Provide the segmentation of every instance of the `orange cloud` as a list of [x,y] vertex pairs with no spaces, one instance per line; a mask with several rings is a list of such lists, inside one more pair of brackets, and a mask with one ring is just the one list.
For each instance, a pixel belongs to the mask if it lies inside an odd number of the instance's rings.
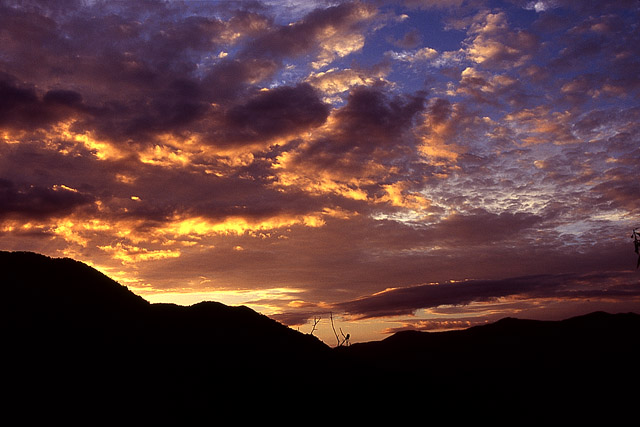
[[110,254],[115,259],[119,260],[124,264],[139,263],[137,262],[152,260],[159,260],[169,258],[175,258],[180,256],[180,251],[171,249],[161,250],[152,250],[125,244],[119,242],[114,245],[97,246],[98,248]]
[[333,68],[322,72],[312,73],[307,79],[308,82],[328,96],[339,94],[347,91],[356,86],[362,85],[369,86],[378,82],[382,82],[385,74],[384,70],[380,70],[368,73],[349,68],[343,69]]
[[581,141],[573,135],[571,127],[572,114],[568,111],[552,111],[550,107],[546,106],[539,106],[532,108],[528,108],[508,114],[504,118],[505,122],[512,126],[518,139],[525,145],[548,143],[560,145],[576,143]]
[[467,56],[473,61],[479,64],[495,66],[520,67],[531,59],[534,51],[538,46],[538,42],[534,34],[521,30],[511,30],[505,12],[495,13],[478,13],[468,31],[470,36],[466,50]]
[[416,192],[411,191],[408,189],[409,183],[400,181],[395,183],[381,186],[387,193],[378,199],[379,202],[389,203],[394,206],[408,209],[414,211],[423,211],[430,207],[431,204],[429,200],[421,194]]

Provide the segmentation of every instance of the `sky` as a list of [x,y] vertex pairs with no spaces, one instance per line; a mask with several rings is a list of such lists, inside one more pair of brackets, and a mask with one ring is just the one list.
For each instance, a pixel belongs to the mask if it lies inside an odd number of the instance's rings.
[[93,266],[147,300],[188,305],[207,300],[246,306],[335,346],[349,333],[351,343],[382,339],[399,330],[438,331],[470,327],[508,317],[556,320],[594,311],[640,312],[640,277],[630,232],[640,224],[640,1],[503,0],[300,1],[16,1],[0,0],[0,250],[29,250],[55,257],[71,257]]

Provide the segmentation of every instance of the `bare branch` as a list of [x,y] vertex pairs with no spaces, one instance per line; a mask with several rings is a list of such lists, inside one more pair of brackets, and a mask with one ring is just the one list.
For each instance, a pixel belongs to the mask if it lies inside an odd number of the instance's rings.
[[340,341],[337,333],[335,329],[333,318],[333,315],[331,311],[330,314],[331,325],[335,336],[338,344],[339,347],[340,345]]
[[349,345],[350,334],[344,334],[341,328],[340,329],[340,333],[343,337],[342,342],[340,339],[337,332],[336,331],[333,319],[332,311],[330,314],[331,325],[339,347],[345,345],[343,344]]
[[315,331],[317,326],[321,319],[321,317],[317,316],[319,317],[314,317],[314,320],[312,329],[310,333],[310,335],[313,335],[314,331]]

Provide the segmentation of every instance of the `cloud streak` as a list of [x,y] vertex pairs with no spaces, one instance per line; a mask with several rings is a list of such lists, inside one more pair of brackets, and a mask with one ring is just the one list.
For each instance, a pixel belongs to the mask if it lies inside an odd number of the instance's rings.
[[545,275],[527,276],[490,280],[467,280],[459,282],[428,284],[387,290],[365,298],[340,304],[340,308],[350,314],[363,318],[409,315],[418,310],[447,306],[467,305],[473,302],[489,302],[508,297],[519,299],[552,299],[556,300],[569,299],[638,299],[640,292],[637,287],[637,278],[631,273],[608,273]]

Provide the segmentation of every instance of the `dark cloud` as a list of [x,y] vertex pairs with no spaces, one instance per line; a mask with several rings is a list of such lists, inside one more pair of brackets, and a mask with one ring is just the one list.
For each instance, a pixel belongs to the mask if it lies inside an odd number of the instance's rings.
[[217,102],[226,102],[233,100],[237,97],[243,97],[248,89],[257,84],[269,80],[280,68],[280,64],[268,58],[248,58],[241,60],[234,58],[232,59],[224,59],[211,68],[211,69],[203,79],[203,90],[210,96],[212,101]]
[[461,282],[422,285],[391,290],[353,301],[339,304],[340,308],[350,314],[365,318],[398,315],[408,315],[421,308],[432,308],[444,305],[465,305],[475,302],[495,301],[499,298],[513,296],[531,298],[637,298],[640,294],[637,285],[638,279],[631,273],[594,273],[592,274],[543,275],[518,277],[495,280],[469,280]]
[[324,8],[320,8],[307,14],[302,20],[291,25],[283,25],[252,41],[242,54],[251,57],[265,56],[280,59],[286,57],[293,57],[310,54],[318,55],[322,47],[322,40],[326,39],[328,35],[347,36],[366,29],[363,23],[369,20],[371,15],[375,14],[375,9],[366,3],[354,2],[344,2],[335,6]]
[[309,84],[303,83],[294,87],[282,86],[266,91],[259,91],[244,104],[234,106],[225,114],[224,127],[229,136],[230,142],[241,142],[268,141],[274,137],[294,135],[303,130],[309,130],[324,123],[329,114],[329,107],[321,101],[315,90]]
[[77,92],[66,90],[54,90],[48,91],[42,96],[36,92],[34,87],[20,84],[15,77],[0,75],[0,126],[7,129],[26,130],[45,128],[60,121],[70,118],[83,111],[82,96]]
[[[191,192],[187,189],[188,196],[182,198],[181,208],[178,213],[197,216],[217,221],[221,221],[228,218],[242,218],[248,221],[267,221],[272,218],[284,217],[284,218],[307,215],[322,211],[330,202],[327,198],[318,197],[299,191],[282,192],[263,184],[239,177],[205,181],[194,176],[194,183],[200,184],[200,190],[196,192]],[[203,187],[207,188],[206,195],[201,194]]]
[[0,179],[0,218],[14,217],[36,219],[45,219],[69,214],[80,207],[92,204],[94,199],[91,195],[80,193],[76,190],[59,185],[48,188],[39,187],[32,185],[16,184],[6,179]]
[[36,116],[39,114],[33,111],[34,107],[38,106],[39,102],[34,90],[17,87],[6,79],[0,82],[0,111],[2,119],[2,125],[6,126],[11,123],[29,120],[30,116]]
[[69,107],[76,107],[82,105],[82,95],[74,91],[66,90],[51,90],[46,92],[43,98],[44,103],[47,104],[59,105]]
[[[391,138],[399,136],[410,127],[417,114],[424,110],[426,94],[419,92],[413,95],[405,96],[389,96],[381,90],[375,88],[357,87],[350,92],[346,106],[338,110],[335,115],[339,123],[338,131],[342,133],[345,141],[360,141],[364,143],[389,142]],[[363,136],[356,138],[357,134]]]
[[410,133],[414,119],[426,108],[425,94],[420,93],[409,96],[400,96],[388,95],[382,88],[356,87],[350,93],[346,105],[334,111],[331,128],[310,143],[297,155],[300,162],[311,168],[319,168],[333,170],[347,175],[362,176],[372,161],[383,165],[392,166],[391,162],[399,162],[393,166],[403,167],[401,160],[414,152],[415,142]]
[[[273,75],[278,66],[269,60],[246,58],[243,62],[217,59],[218,53],[240,41],[246,35],[255,35],[268,26],[268,20],[254,13],[241,11],[224,21],[210,15],[214,12],[203,5],[198,12],[206,15],[197,16],[184,4],[159,2],[144,4],[125,3],[109,4],[96,3],[76,8],[61,4],[34,4],[29,7],[3,6],[2,25],[4,52],[2,66],[9,73],[19,75],[26,88],[3,79],[3,118],[7,121],[29,124],[36,120],[54,123],[70,117],[50,114],[53,108],[76,108],[81,100],[92,114],[76,124],[76,129],[95,132],[97,136],[122,144],[123,141],[152,142],[157,135],[169,133],[180,135],[188,126],[196,130],[215,121],[204,116],[212,113],[211,103],[226,100]],[[43,105],[35,88],[40,92],[52,91]]]
[[[582,4],[563,4],[562,8],[548,10],[541,19],[552,20],[557,23],[553,40],[554,55],[548,60],[548,68],[555,76],[564,74],[566,78],[558,79],[557,83],[571,106],[578,102],[586,102],[597,97],[609,97],[620,98],[638,90],[637,75],[640,68],[640,63],[637,58],[638,32],[627,30],[635,26],[635,18],[638,12],[638,4],[633,5],[614,2],[590,2]],[[565,7],[569,8],[571,14],[568,20]]]
[[579,13],[585,16],[591,16],[595,14],[619,13],[631,10],[638,10],[638,6],[636,1],[632,0],[611,1],[609,0],[597,0],[589,2],[576,2],[569,0],[556,0],[545,2],[551,12],[557,7]]
[[[90,114],[74,125],[77,130],[95,132],[96,136],[117,143],[151,144],[160,135],[172,134],[179,138],[187,134],[202,134],[210,144],[225,146],[270,138],[321,124],[327,116],[327,110],[310,87],[302,85],[290,88],[277,88],[267,93],[256,93],[256,89],[273,78],[282,67],[282,59],[326,49],[325,55],[337,54],[331,46],[319,47],[319,39],[325,40],[327,31],[339,40],[341,33],[352,35],[365,29],[361,24],[373,10],[365,5],[346,3],[312,12],[294,26],[276,26],[269,18],[246,10],[224,10],[229,16],[225,22],[216,17],[190,14],[188,5],[155,2],[151,7],[134,4],[93,4],[74,10],[40,4],[30,8],[6,7],[6,69],[20,74],[42,90],[52,89],[47,99],[51,104],[42,105],[35,91],[4,82],[4,119],[27,125],[38,119],[50,123],[71,118],[67,116],[47,114],[54,107],[72,109],[83,103]],[[241,49],[237,56],[225,58],[228,48]],[[34,51],[26,52],[21,47],[33,40]],[[238,99],[249,99],[242,104]]]
[[452,112],[452,107],[451,102],[447,99],[439,98],[435,98],[429,107],[428,111],[430,120],[435,124],[440,124],[445,122],[450,116]]
[[[593,187],[594,192],[601,194],[603,202],[608,204],[609,207],[623,209],[629,212],[636,213],[640,212],[640,201],[638,197],[640,193],[640,182],[635,175],[635,171],[631,170],[627,167],[622,167],[618,168],[613,168],[607,171],[605,177],[605,182],[598,184]],[[635,160],[640,161],[640,157]]]
[[75,125],[77,129],[93,131],[98,138],[109,140],[116,144],[121,145],[126,142],[141,143],[154,143],[155,137],[165,134],[170,134],[179,137],[184,133],[193,129],[199,121],[205,118],[211,109],[210,105],[198,95],[198,84],[187,79],[173,81],[160,88],[150,97],[134,98],[125,102],[107,102],[93,109],[90,117],[80,121]]
[[540,216],[522,212],[518,213],[504,212],[497,214],[489,212],[481,208],[474,208],[463,214],[454,214],[443,220],[434,230],[433,241],[440,241],[454,240],[462,246],[467,245],[474,245],[493,244],[507,240],[518,240],[517,236],[522,235],[540,225],[542,220]]
[[416,28],[405,33],[403,37],[397,40],[390,39],[389,41],[396,46],[405,49],[413,49],[419,46],[421,42],[421,38],[420,33]]
[[[28,127],[36,121],[53,123],[71,118],[70,114],[51,115],[53,108],[72,110],[82,105],[91,113],[74,125],[76,130],[94,132],[96,136],[116,143],[151,144],[161,135],[172,134],[179,138],[187,134],[201,134],[212,145],[229,145],[279,136],[287,126],[287,133],[321,124],[328,113],[309,86],[279,88],[266,94],[254,93],[283,67],[282,60],[310,53],[327,56],[344,55],[336,50],[346,49],[340,36],[358,36],[366,27],[362,25],[374,11],[371,7],[356,3],[346,3],[313,11],[294,25],[276,26],[271,19],[253,11],[204,5],[194,14],[189,4],[159,3],[147,4],[91,4],[71,10],[71,4],[33,3],[31,7],[3,6],[3,41],[5,48],[3,68],[32,85],[26,88],[3,80],[3,119]],[[43,92],[52,90],[44,104],[34,87]],[[226,57],[230,48],[239,50],[238,55]],[[30,45],[34,48],[26,51],[24,45]]]

